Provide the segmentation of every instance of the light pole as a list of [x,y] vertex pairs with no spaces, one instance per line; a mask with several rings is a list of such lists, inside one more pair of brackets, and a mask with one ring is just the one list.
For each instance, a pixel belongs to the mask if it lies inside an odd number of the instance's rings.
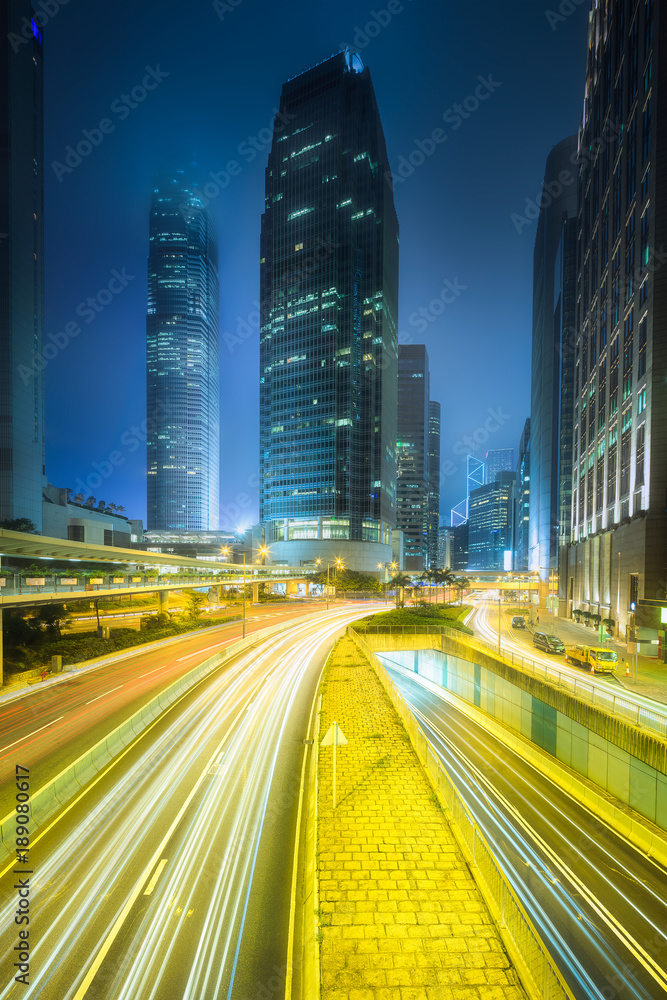
[[246,558],[246,554],[244,550],[243,557],[243,585],[242,608],[242,637],[245,638],[246,630]]

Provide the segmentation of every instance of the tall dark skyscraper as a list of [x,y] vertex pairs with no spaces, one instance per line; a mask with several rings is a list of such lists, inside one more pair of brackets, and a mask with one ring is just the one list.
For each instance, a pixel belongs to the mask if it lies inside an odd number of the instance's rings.
[[440,511],[440,466],[441,444],[441,404],[430,399],[428,414],[428,489],[429,498],[428,503],[429,508],[428,521],[428,563],[431,568],[442,568],[438,554]]
[[267,169],[260,255],[261,301],[260,369],[260,515],[272,561],[296,564],[342,558],[346,567],[377,571],[377,566],[391,560],[391,531],[395,524],[396,464],[398,228],[391,187],[385,181],[388,159],[370,72],[348,51],[336,54],[284,84]]
[[409,571],[423,571],[428,567],[429,539],[429,406],[430,380],[428,355],[424,345],[399,345],[398,364],[398,430],[397,449],[398,461],[397,484],[397,526],[405,534],[405,568]]
[[219,523],[219,359],[217,246],[210,215],[182,172],[160,177],[154,187],[150,216],[148,274],[147,345],[147,501],[147,526],[149,530],[215,530]]
[[514,570],[528,570],[529,536],[530,497],[530,419],[526,419],[519,446],[519,455],[516,472],[515,501],[514,550]]
[[539,570],[542,581],[548,580],[550,571],[558,566],[559,541],[566,542],[569,534],[568,501],[571,484],[571,431],[573,359],[574,352],[573,315],[575,288],[574,250],[574,220],[577,209],[576,161],[577,137],[571,136],[558,143],[547,157],[543,189],[545,195],[538,222],[533,258],[533,319],[531,379],[529,569]]
[[[0,6],[0,242],[0,519],[28,518],[42,529],[42,491],[45,481],[44,389],[43,366],[44,338],[43,83],[42,30],[32,21],[32,5],[26,0],[6,0]],[[23,31],[25,25],[32,26],[32,33]]]
[[647,0],[637,3],[595,0],[591,5],[584,107],[579,136],[574,402],[572,537],[564,579],[568,609],[583,608],[617,620],[621,635],[631,635],[639,600],[664,600],[666,588],[667,538],[666,502],[667,490],[667,272],[664,256],[667,245],[667,151],[665,144],[667,129],[667,11],[664,4]]

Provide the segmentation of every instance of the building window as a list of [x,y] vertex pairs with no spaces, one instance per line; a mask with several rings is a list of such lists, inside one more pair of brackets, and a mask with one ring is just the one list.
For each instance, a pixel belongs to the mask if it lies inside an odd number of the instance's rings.
[[113,529],[104,529],[104,545],[113,545]]
[[83,525],[68,525],[67,532],[68,540],[83,542],[85,541],[85,530]]
[[642,167],[646,164],[650,154],[651,134],[651,104],[652,98],[648,97],[644,110],[642,118],[643,133],[642,146]]
[[644,270],[648,264],[650,253],[649,241],[650,219],[650,205],[647,205],[642,215],[641,222],[641,245],[640,270]]
[[641,487],[644,483],[644,457],[645,435],[645,424],[643,424],[637,429],[636,438],[636,459],[635,482],[635,488]]
[[647,328],[647,315],[644,315],[640,321],[638,333],[638,367],[637,372],[638,378],[642,378],[646,371]]

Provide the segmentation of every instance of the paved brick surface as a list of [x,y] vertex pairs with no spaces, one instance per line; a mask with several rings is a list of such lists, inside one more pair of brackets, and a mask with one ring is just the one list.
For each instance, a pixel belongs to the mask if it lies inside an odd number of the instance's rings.
[[398,717],[369,664],[346,637],[339,642],[328,671],[323,692],[320,741],[335,719],[349,743],[337,749],[337,809],[332,809],[332,747],[320,748],[318,871],[322,932],[321,955],[322,1000],[525,1000],[525,995],[484,903]]

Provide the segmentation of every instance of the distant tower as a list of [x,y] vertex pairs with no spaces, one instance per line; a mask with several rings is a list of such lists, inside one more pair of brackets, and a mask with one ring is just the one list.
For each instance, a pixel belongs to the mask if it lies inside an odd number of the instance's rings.
[[[0,36],[2,40],[0,59],[0,294],[0,520],[27,518],[41,531],[45,452],[44,415],[44,246],[43,197],[43,68],[42,31],[32,19],[32,4],[26,0],[6,0],[0,6]],[[46,354],[47,361],[58,349],[51,343]],[[24,26],[32,27],[32,34],[23,34]],[[20,41],[14,45],[9,39],[10,34]]]
[[429,403],[428,446],[428,487],[429,501],[428,530],[428,562],[430,568],[443,568],[439,558],[440,485],[441,415],[441,404],[430,399]]
[[284,83],[266,173],[260,254],[261,310],[260,355],[260,513],[271,558],[295,565],[341,559],[348,569],[375,571],[391,559],[391,532],[395,524],[396,464],[398,229],[391,188],[385,178],[389,165],[377,104],[369,71],[351,51],[338,53]]
[[429,520],[429,362],[425,345],[399,345],[397,472],[397,526],[405,535],[405,569],[415,571],[426,570],[428,563]]
[[485,483],[490,484],[496,481],[499,473],[509,471],[514,471],[514,449],[498,449],[487,451],[485,458]]
[[219,523],[219,360],[217,247],[210,215],[181,171],[160,177],[155,183],[151,206],[148,269],[147,350],[147,470],[147,530],[215,530]]

